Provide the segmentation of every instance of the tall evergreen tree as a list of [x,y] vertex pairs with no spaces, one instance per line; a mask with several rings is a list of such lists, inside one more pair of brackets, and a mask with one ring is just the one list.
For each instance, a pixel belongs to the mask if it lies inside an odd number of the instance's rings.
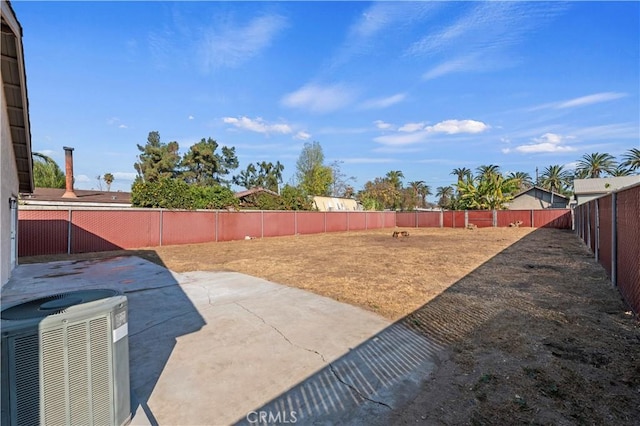
[[161,142],[159,132],[153,131],[149,133],[146,145],[137,144],[137,147],[140,152],[138,156],[138,161],[133,165],[138,174],[138,180],[155,182],[161,178],[174,177],[177,175],[180,156],[178,152],[179,148],[179,144],[174,141],[167,144]]

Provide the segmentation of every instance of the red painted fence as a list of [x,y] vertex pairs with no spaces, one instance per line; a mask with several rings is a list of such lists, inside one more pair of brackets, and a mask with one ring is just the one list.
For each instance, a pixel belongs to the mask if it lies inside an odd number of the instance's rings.
[[606,270],[612,282],[619,290],[628,304],[636,313],[640,314],[640,185],[635,185],[577,206],[574,213],[575,219],[575,232],[593,252],[596,259]]
[[55,210],[29,209],[25,207],[19,209],[18,256],[25,256],[90,252],[178,244],[241,240],[247,237],[257,238],[292,235],[388,228],[396,227],[395,212],[301,212],[279,211],[245,211],[239,212],[217,211],[176,211],[144,209],[97,210],[83,209]]
[[569,210],[521,211],[450,211],[416,212],[325,212],[253,211],[232,212],[224,211],[177,211],[146,209],[96,210],[86,209],[47,210],[24,207],[19,210],[19,256],[25,256],[89,252],[179,244],[240,240],[248,237],[257,238],[302,234],[353,231],[399,227],[443,227],[464,228],[470,222],[480,227],[505,226],[520,220],[524,223],[520,226],[571,228],[571,223]]

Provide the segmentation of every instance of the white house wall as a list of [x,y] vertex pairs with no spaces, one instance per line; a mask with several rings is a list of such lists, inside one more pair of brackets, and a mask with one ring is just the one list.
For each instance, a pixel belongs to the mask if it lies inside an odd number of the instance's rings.
[[0,198],[0,282],[3,287],[8,280],[12,269],[15,265],[11,265],[11,213],[9,200],[18,196],[19,184],[15,158],[9,126],[6,102],[4,94],[4,90],[0,89],[2,103],[1,126],[1,137],[0,162],[1,167]]

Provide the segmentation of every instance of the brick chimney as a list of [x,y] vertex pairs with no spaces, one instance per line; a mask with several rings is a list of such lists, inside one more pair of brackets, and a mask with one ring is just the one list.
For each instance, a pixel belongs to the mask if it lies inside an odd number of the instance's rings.
[[65,163],[66,185],[66,190],[62,197],[65,198],[76,198],[77,196],[74,191],[73,186],[74,179],[73,172],[73,153],[74,148],[67,147],[63,147],[65,154]]

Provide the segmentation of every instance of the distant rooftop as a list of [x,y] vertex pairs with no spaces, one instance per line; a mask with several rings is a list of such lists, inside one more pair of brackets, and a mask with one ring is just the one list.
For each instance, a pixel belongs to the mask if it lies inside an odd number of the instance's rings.
[[603,178],[574,179],[574,193],[577,195],[606,193],[612,192],[625,187],[640,183],[640,175],[636,175],[632,176],[611,177]]
[[96,204],[122,204],[131,205],[131,193],[119,191],[107,191],[81,190],[75,189],[76,198],[63,198],[62,196],[65,192],[65,188],[36,188],[32,194],[22,194],[22,201],[26,204],[50,204],[79,205],[87,203]]

